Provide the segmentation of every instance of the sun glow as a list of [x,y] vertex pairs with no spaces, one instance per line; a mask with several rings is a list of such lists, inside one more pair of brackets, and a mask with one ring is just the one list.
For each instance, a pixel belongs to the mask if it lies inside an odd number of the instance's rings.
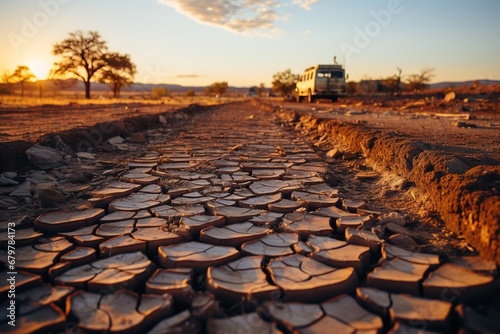
[[32,60],[27,62],[27,65],[38,80],[46,80],[49,75],[51,67],[51,63],[47,61],[36,59],[38,60]]

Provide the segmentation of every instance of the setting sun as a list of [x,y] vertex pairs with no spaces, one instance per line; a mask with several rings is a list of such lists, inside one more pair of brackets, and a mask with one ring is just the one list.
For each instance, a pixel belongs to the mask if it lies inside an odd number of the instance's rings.
[[26,62],[27,65],[38,80],[46,80],[49,75],[52,64],[49,61],[45,60],[35,59],[37,60],[30,60]]

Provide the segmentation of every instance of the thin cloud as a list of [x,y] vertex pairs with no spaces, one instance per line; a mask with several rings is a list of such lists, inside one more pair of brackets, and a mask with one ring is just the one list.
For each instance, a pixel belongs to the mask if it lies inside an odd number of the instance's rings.
[[[160,4],[166,5],[175,9],[180,13],[200,23],[214,26],[224,28],[236,33],[266,33],[278,31],[274,24],[278,21],[286,19],[286,15],[281,16],[277,11],[290,3],[290,0],[285,1],[273,0],[158,0]],[[293,0],[291,3],[299,6],[310,11],[310,5],[318,0]]]
[[191,79],[204,77],[204,75],[194,74],[180,74],[176,76],[176,78],[187,79]]
[[312,10],[311,7],[314,3],[318,2],[318,0],[293,0],[293,4],[297,5],[301,7],[306,10]]

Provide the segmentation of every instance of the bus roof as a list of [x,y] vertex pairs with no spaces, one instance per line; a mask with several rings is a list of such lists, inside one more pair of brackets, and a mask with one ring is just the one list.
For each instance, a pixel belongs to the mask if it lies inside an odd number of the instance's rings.
[[332,69],[343,70],[342,65],[328,64],[319,64],[312,66],[306,69],[305,71],[308,71],[314,69]]

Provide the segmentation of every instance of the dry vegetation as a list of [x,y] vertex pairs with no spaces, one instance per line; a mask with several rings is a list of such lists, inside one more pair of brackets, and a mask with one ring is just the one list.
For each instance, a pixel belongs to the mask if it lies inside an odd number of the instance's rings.
[[24,97],[9,95],[0,96],[0,142],[7,142],[15,140],[21,140],[34,141],[42,135],[47,133],[66,130],[81,126],[91,126],[100,122],[116,120],[128,117],[149,114],[160,113],[188,106],[192,104],[211,105],[243,100],[243,97],[227,97],[217,98],[209,96],[196,96],[188,97],[184,95],[175,95],[158,99],[144,98],[139,95],[123,94],[123,98],[115,99],[105,95],[100,98],[84,99],[82,95],[65,94],[58,97],[46,97],[42,98],[31,96]]

